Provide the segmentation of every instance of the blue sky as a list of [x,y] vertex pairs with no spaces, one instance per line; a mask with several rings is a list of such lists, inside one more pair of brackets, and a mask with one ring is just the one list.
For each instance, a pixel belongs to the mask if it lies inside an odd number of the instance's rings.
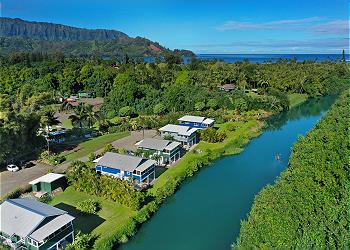
[[149,1],[139,0],[1,0],[1,17],[17,17],[27,20],[51,22],[86,28],[103,28],[120,30],[131,36],[142,36],[158,42],[171,49],[178,48],[189,49],[197,53],[340,53],[343,48],[348,50],[349,38],[349,7],[348,0],[198,0],[153,0]]

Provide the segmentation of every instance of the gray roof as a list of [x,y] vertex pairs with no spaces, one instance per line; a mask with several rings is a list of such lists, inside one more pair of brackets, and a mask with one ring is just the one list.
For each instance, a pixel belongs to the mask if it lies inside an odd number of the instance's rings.
[[158,139],[152,138],[146,138],[139,142],[137,146],[143,148],[152,149],[160,151],[162,151],[165,149],[174,148],[178,145],[180,145],[180,143],[167,140]]
[[186,115],[178,119],[179,121],[188,122],[199,123],[210,124],[214,122],[214,119],[198,116],[196,116]]
[[192,128],[185,126],[170,124],[168,124],[158,130],[165,132],[176,133],[180,135],[190,136],[190,135],[194,133],[199,129],[195,128]]
[[21,237],[25,237],[35,230],[45,218],[55,216],[61,215],[67,213],[67,212],[57,208],[48,205],[37,201],[33,199],[25,198],[19,199],[10,199],[3,202],[0,206],[1,221],[0,226],[0,231],[1,231],[11,236],[15,234]]
[[119,154],[117,153],[108,152],[95,164],[102,166],[111,168],[118,169],[125,171],[132,172],[136,169],[137,169],[141,168],[144,164],[148,165],[150,162],[148,161],[156,162],[145,158],[128,155]]
[[39,242],[42,241],[51,234],[61,228],[75,219],[74,217],[67,214],[63,214],[55,218],[44,225],[29,235],[29,237]]

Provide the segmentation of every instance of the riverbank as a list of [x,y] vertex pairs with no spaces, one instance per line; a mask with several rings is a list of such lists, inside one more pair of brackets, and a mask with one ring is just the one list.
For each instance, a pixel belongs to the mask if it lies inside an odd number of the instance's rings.
[[[333,97],[311,98],[295,108],[269,118],[263,133],[246,145],[243,152],[233,155],[221,158],[211,163],[209,167],[202,168],[195,176],[186,179],[175,193],[162,204],[152,218],[142,225],[137,234],[126,244],[121,245],[120,250],[137,250],[141,249],[164,250],[176,250],[180,249],[187,250],[197,249],[208,250],[227,250],[232,242],[232,239],[238,237],[240,221],[245,218],[250,209],[255,196],[267,184],[272,183],[285,167],[289,157],[291,148],[300,135],[305,135],[317,122],[329,108],[333,101]],[[277,153],[282,156],[281,162],[274,159]]]
[[264,188],[256,197],[248,219],[242,222],[240,236],[234,249],[259,249],[263,248],[288,249],[308,249],[312,248],[317,249],[329,248],[334,249],[343,249],[349,246],[350,239],[348,213],[349,189],[348,185],[349,125],[349,92],[345,91],[326,115],[306,137],[300,137],[295,145],[286,170],[282,172],[281,176],[274,185],[270,185]]
[[[174,193],[180,186],[181,182],[187,178],[192,176],[201,168],[209,164],[220,157],[226,155],[236,154],[242,151],[244,146],[254,137],[260,135],[263,122],[251,117],[244,116],[244,121],[232,121],[217,125],[218,131],[226,133],[226,139],[218,143],[207,143],[202,141],[194,148],[185,155],[178,163],[167,170],[157,179],[152,188],[148,190],[146,197],[149,202],[138,211],[134,211],[118,204],[111,206],[112,202],[99,198],[102,205],[102,210],[97,216],[101,224],[92,225],[89,230],[83,230],[84,233],[90,233],[98,238],[94,245],[94,249],[111,249],[125,242],[135,234],[143,223],[147,221],[158,209],[164,201]],[[94,198],[87,194],[69,188],[63,193],[55,198],[52,204],[65,205],[74,212],[77,203],[87,198]],[[77,225],[77,229],[84,229],[84,218],[79,218]],[[118,216],[117,225],[112,226],[116,213]],[[101,230],[106,230],[109,226],[113,228],[106,233],[101,233]],[[91,220],[85,222],[90,225]]]

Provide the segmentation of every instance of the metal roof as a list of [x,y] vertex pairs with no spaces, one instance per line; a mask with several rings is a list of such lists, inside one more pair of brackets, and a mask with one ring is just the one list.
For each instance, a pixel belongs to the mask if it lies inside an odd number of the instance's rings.
[[160,131],[167,132],[176,133],[180,135],[190,136],[192,134],[198,130],[197,128],[192,128],[185,126],[176,125],[172,124],[168,124],[163,127],[159,129]]
[[111,168],[118,169],[125,171],[132,172],[137,168],[141,167],[144,164],[148,164],[149,159],[134,156],[128,155],[119,154],[117,153],[108,152],[95,164],[102,166]]
[[152,160],[148,159],[150,160],[148,160],[142,164],[138,167],[136,169],[137,171],[141,171],[141,172],[147,169],[153,165],[156,164],[156,161]]
[[172,141],[159,139],[151,138],[146,138],[139,142],[137,146],[140,147],[149,149],[153,149],[157,150],[162,151],[169,145],[173,142]]
[[0,206],[0,213],[1,217],[0,230],[1,231],[11,236],[15,234],[21,237],[25,237],[35,230],[45,218],[55,216],[61,215],[67,213],[67,212],[57,208],[48,205],[37,201],[33,199],[25,198],[21,198],[19,199],[10,199],[3,202]]
[[179,121],[188,122],[199,123],[210,124],[214,122],[214,119],[198,116],[196,116],[186,115],[178,119]]
[[172,142],[171,144],[167,145],[167,147],[165,149],[170,151],[181,145],[181,143],[177,142]]
[[39,242],[42,241],[51,234],[61,228],[75,219],[74,217],[67,214],[64,214],[57,217],[45,224],[41,227],[29,235],[29,237]]
[[39,183],[40,182],[50,183],[63,177],[65,176],[63,174],[49,173],[36,179],[28,183],[32,185]]

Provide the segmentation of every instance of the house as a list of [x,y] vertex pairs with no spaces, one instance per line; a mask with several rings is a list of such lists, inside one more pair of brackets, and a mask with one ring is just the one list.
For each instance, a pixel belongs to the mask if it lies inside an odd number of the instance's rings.
[[180,142],[183,146],[187,147],[191,147],[192,146],[198,142],[197,132],[198,128],[190,128],[192,127],[177,125],[169,124],[159,129],[163,138],[169,136],[170,136],[176,141]]
[[215,121],[214,119],[204,117],[196,116],[186,115],[178,119],[180,125],[194,128],[203,129],[213,126],[213,125]]
[[69,243],[74,242],[74,228],[72,223],[75,218],[63,210],[57,208],[37,201],[37,200],[26,198],[20,198],[18,199],[9,199],[4,201],[0,206],[1,221],[0,226],[0,239],[7,245],[14,249],[28,249],[33,250],[40,249],[62,249]]
[[66,132],[66,130],[59,130],[55,131],[49,132],[48,137],[49,140],[54,142],[59,143],[65,142]]
[[221,85],[217,87],[222,91],[229,92],[235,90],[235,88],[236,88],[234,84],[223,84],[225,85]]
[[51,193],[60,188],[62,188],[62,189],[66,187],[66,180],[63,174],[51,173],[49,173],[36,179],[28,183],[32,186],[32,189],[33,192],[41,194],[40,196],[47,193]]
[[158,163],[163,164],[165,164],[173,162],[177,160],[181,157],[181,143],[172,141],[159,139],[151,138],[146,138],[136,144],[137,148],[143,150],[148,151],[153,155],[160,155],[160,160],[159,158]]
[[96,92],[94,91],[79,91],[78,93],[78,97],[81,98],[95,98],[96,96]]
[[155,179],[155,167],[156,161],[152,160],[146,158],[120,154],[118,153],[107,152],[96,164],[96,172],[102,174],[109,175],[121,179],[131,179],[139,183],[145,183],[149,184],[151,179]]

